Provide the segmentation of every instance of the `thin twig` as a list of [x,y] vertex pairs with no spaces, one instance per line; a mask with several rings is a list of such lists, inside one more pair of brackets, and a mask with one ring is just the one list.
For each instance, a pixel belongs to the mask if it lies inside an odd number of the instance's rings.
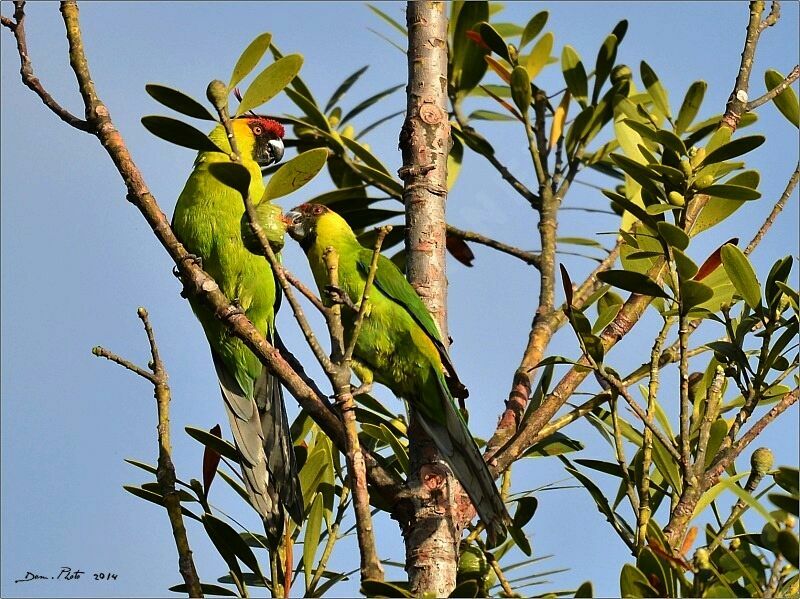
[[14,21],[3,16],[1,23],[11,31],[15,38],[20,59],[20,73],[22,81],[28,88],[32,90],[53,113],[70,126],[85,132],[89,132],[93,129],[88,122],[75,116],[63,107],[45,90],[40,81],[35,75],[28,51],[24,24],[25,16],[24,9],[25,1],[15,1]]
[[673,319],[666,318],[662,327],[658,334],[651,350],[650,371],[650,377],[648,389],[648,400],[645,418],[645,426],[642,437],[642,456],[641,479],[639,485],[639,495],[640,503],[637,512],[636,547],[639,551],[644,546],[646,539],[646,533],[650,517],[652,513],[650,498],[650,469],[652,461],[652,428],[654,421],[654,415],[660,381],[660,359],[662,348],[669,330],[673,323]]
[[370,265],[363,292],[361,298],[357,315],[352,328],[351,338],[348,343],[345,350],[343,360],[343,364],[349,367],[358,339],[362,325],[368,309],[369,296],[377,270],[381,247],[386,236],[392,229],[392,226],[382,226],[377,233]]
[[[359,441],[355,411],[355,404],[350,383],[351,373],[349,364],[354,346],[354,339],[346,348],[344,337],[344,329],[341,316],[341,303],[334,302],[330,310],[332,317],[328,324],[331,337],[332,357],[335,367],[331,377],[334,387],[336,402],[341,412],[345,430],[345,453],[348,473],[351,481],[358,544],[360,552],[360,570],[362,582],[368,580],[383,580],[384,574],[377,551],[367,486],[365,465]],[[339,288],[339,255],[333,247],[326,247],[323,253],[329,284],[334,288]],[[385,226],[378,234],[378,238],[369,274],[374,279],[381,244],[387,232]],[[365,286],[359,316],[363,319],[369,289]]]
[[538,268],[540,261],[540,255],[534,252],[526,251],[485,236],[475,232],[462,230],[448,224],[447,227],[447,234],[459,238],[463,240],[481,244],[517,258],[528,264]]
[[768,216],[756,234],[744,250],[745,255],[749,255],[761,241],[765,235],[769,230],[791,196],[800,179],[800,164],[799,162],[790,178],[784,191]]
[[154,393],[157,404],[158,422],[158,437],[159,453],[156,476],[159,484],[164,506],[168,514],[179,559],[179,570],[184,580],[189,597],[204,597],[189,544],[183,519],[179,493],[176,489],[177,476],[171,457],[171,449],[169,407],[171,396],[167,373],[160,356],[148,313],[145,308],[140,307],[137,313],[143,324],[151,353],[150,372],[101,347],[96,347],[92,350],[94,355],[108,359],[144,378],[154,386]]
[[747,103],[745,109],[748,112],[773,99],[794,83],[800,76],[800,65],[795,65],[795,66],[786,78],[768,92],[756,99]]

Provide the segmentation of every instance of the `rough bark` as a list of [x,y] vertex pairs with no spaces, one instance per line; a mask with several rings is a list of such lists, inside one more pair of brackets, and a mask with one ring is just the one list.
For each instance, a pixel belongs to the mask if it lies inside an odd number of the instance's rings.
[[[409,35],[408,62],[407,113],[400,137],[404,165],[399,173],[405,184],[403,197],[406,215],[407,276],[438,324],[446,343],[448,339],[446,315],[447,302],[445,216],[447,161],[450,145],[450,134],[447,113],[447,22],[445,2],[420,1],[407,3],[407,22]],[[412,492],[401,519],[406,548],[406,568],[412,593],[430,592],[438,596],[447,596],[455,587],[460,533],[455,512],[463,491],[451,472],[443,463],[430,439],[426,436],[412,413],[409,431],[411,469],[408,483]]]

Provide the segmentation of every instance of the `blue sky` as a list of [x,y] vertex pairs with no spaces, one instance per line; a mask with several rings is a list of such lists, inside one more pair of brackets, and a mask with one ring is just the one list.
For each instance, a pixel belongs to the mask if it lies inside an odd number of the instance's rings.
[[[144,365],[148,349],[134,311],[142,304],[149,309],[173,388],[174,458],[179,475],[199,477],[202,448],[181,431],[186,424],[207,428],[225,420],[206,342],[171,272],[171,263],[136,210],[125,201],[125,188],[96,139],[61,124],[18,80],[18,61],[11,36],[2,30],[2,183],[2,554],[0,593],[4,596],[163,596],[167,587],[179,582],[175,553],[164,512],[123,492],[121,485],[147,481],[144,474],[121,461],[126,457],[155,462],[155,409],[149,384],[89,353],[98,343]],[[165,83],[201,98],[210,79],[226,79],[241,50],[257,34],[269,30],[281,50],[305,54],[302,76],[323,102],[344,78],[366,63],[372,66],[345,98],[345,107],[405,79],[405,57],[367,29],[394,34],[361,3],[130,2],[82,4],[81,12],[86,48],[96,85],[163,210],[169,215],[191,167],[192,152],[157,141],[138,123],[141,115],[164,112],[144,91],[145,82]],[[591,63],[602,40],[622,17],[631,22],[617,60],[635,66],[645,58],[663,80],[676,108],[690,83],[701,78],[710,84],[700,118],[722,111],[737,70],[747,15],[745,2],[671,3],[516,3],[509,4],[500,20],[524,24],[537,10],[549,9],[556,56],[567,42]],[[454,361],[471,392],[471,426],[478,437],[490,435],[525,343],[537,292],[535,271],[509,258],[476,246],[473,270],[450,262],[450,320]],[[541,492],[539,510],[529,526],[535,554],[554,556],[537,564],[539,570],[571,568],[532,592],[568,588],[590,578],[600,596],[618,593],[618,569],[630,557],[582,488]],[[526,206],[477,155],[469,155],[447,206],[450,222],[529,249],[537,249],[536,219]],[[797,133],[771,105],[764,105],[751,131],[766,134],[769,141],[751,160],[761,173],[763,199],[738,212],[717,232],[698,237],[691,249],[700,260],[723,240],[736,235],[748,241],[781,192],[798,159]],[[55,3],[36,3],[28,6],[28,42],[37,75],[56,98],[77,114],[83,112],[67,59],[63,26]],[[754,71],[752,97],[763,92],[763,71],[771,66],[787,73],[798,56],[798,3],[787,2],[779,25],[764,32]],[[761,273],[779,256],[798,252],[796,195],[752,259]],[[512,124],[479,125],[510,169],[528,182],[532,180],[523,133]],[[798,430],[796,407],[760,439],[775,451],[778,464],[797,464]],[[527,460],[515,467],[514,489],[523,490],[569,479],[559,461],[552,459]],[[656,318],[649,318],[611,354],[612,365],[621,372],[644,361]],[[212,582],[226,570],[200,529],[190,523],[189,532],[201,578]],[[399,118],[369,134],[367,140],[392,170],[400,166],[397,138]],[[615,223],[566,211],[562,217],[562,237],[615,228]],[[378,523],[380,556],[402,562],[403,549],[396,523],[383,516]],[[582,457],[612,459],[608,447],[582,422],[565,432],[587,442]],[[64,565],[88,572],[81,580],[13,584],[28,571],[56,575]],[[211,500],[257,529],[253,516],[218,483]],[[360,127],[405,106],[400,92],[356,119]],[[605,207],[598,191],[575,185],[565,205]],[[302,338],[286,309],[278,320],[287,342],[304,358]],[[280,203],[286,209],[331,187],[322,177]],[[356,564],[354,540],[339,544],[331,567],[348,569]],[[298,248],[288,243],[285,263],[308,281],[309,270]],[[550,352],[575,356],[575,344],[569,331],[557,334]],[[554,91],[564,86],[555,64],[541,73],[539,84]],[[563,257],[575,280],[591,268],[589,261]],[[674,384],[665,383],[662,398],[665,409],[675,411]],[[382,3],[380,8],[404,22],[403,3]],[[295,112],[286,97],[275,98],[269,112]],[[116,582],[94,582],[93,572],[116,572]],[[353,595],[357,580],[335,587],[337,595]],[[613,482],[593,476],[609,494],[617,491]],[[584,174],[582,181],[608,184],[600,175]],[[380,395],[398,411],[400,406],[384,392]]]

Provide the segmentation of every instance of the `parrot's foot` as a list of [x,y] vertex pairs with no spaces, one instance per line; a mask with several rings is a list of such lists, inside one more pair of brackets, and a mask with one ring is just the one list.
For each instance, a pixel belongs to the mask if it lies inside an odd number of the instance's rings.
[[358,395],[365,394],[369,393],[373,387],[373,382],[363,383],[357,387],[351,387],[351,393],[354,397]]
[[350,298],[348,294],[342,288],[332,285],[326,285],[323,292],[331,301],[337,304],[341,304],[346,306],[355,312],[358,312],[359,308]]

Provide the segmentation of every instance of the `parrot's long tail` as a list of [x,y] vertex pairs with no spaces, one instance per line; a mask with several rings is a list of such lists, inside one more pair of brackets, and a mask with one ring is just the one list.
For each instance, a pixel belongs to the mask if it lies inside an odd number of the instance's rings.
[[262,517],[268,536],[277,541],[283,532],[285,509],[299,525],[303,517],[303,501],[296,469],[288,423],[279,382],[264,369],[254,385],[253,400],[247,397],[234,377],[228,372],[220,358],[212,352],[228,417],[236,446],[240,455],[240,464],[246,488],[252,504]]
[[470,498],[487,531],[490,544],[494,545],[506,536],[506,523],[510,522],[510,518],[487,465],[455,404],[443,378],[437,376],[438,396],[436,400],[442,404],[445,422],[443,425],[422,413],[419,419],[426,432],[431,438]]

